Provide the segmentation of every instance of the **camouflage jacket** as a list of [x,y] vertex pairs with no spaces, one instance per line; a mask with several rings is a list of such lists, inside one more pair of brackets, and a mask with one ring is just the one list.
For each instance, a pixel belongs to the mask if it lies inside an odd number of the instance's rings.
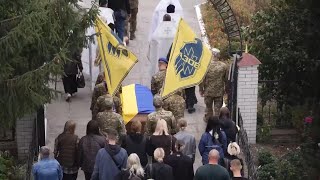
[[96,119],[99,124],[101,131],[106,133],[108,129],[113,129],[117,131],[119,135],[121,135],[126,134],[126,130],[124,122],[121,115],[111,111],[106,111],[102,112],[99,112]]
[[101,83],[105,80],[104,76],[104,72],[100,72],[97,77],[97,79],[95,85],[95,86]]
[[172,112],[168,111],[165,110],[161,108],[162,109],[158,109],[154,112],[153,112],[148,115],[146,124],[145,128],[145,132],[147,136],[151,136],[154,132],[156,127],[157,122],[159,119],[163,119],[167,122],[168,130],[170,134],[174,134],[178,131],[177,126],[177,124]]
[[134,9],[138,8],[139,2],[139,0],[129,0],[130,8],[130,9]]
[[105,82],[103,82],[95,86],[94,91],[93,89],[92,99],[91,103],[90,110],[93,110],[94,107],[97,101],[97,100],[99,97],[104,95],[108,93],[107,86]]
[[167,110],[172,112],[174,116],[177,121],[182,118],[184,117],[184,113],[186,106],[185,101],[183,97],[177,94],[172,94],[174,95],[171,95],[167,98],[163,100],[163,109]]
[[215,61],[211,60],[211,62],[208,68],[208,71],[202,83],[199,84],[199,89],[200,93],[204,93],[204,96],[215,97],[220,97],[224,95],[225,90],[225,86],[227,82],[228,78],[228,68],[226,64],[220,61]]
[[153,95],[154,95],[160,92],[161,89],[165,80],[166,72],[166,70],[163,70],[156,73],[156,74],[152,76],[151,83],[151,91]]
[[[96,103],[95,104],[93,109],[92,110],[92,120],[95,120],[97,116],[98,113],[101,112],[105,111],[105,109],[101,108],[101,104],[104,100],[106,95],[103,95],[98,98]],[[122,107],[121,102],[119,97],[115,96],[113,98],[113,111],[121,115],[122,113]]]

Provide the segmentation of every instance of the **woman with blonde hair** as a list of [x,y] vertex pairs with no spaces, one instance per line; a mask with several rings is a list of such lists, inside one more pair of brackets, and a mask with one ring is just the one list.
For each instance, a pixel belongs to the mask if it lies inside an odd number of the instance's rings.
[[175,152],[175,148],[176,138],[168,133],[168,129],[166,120],[160,119],[157,122],[156,128],[155,131],[152,136],[151,135],[147,142],[147,152],[149,156],[152,156],[156,148],[163,148],[164,152],[165,152],[165,156],[169,155],[173,152]]
[[78,136],[74,134],[75,132],[76,124],[74,121],[70,120],[65,123],[64,131],[55,139],[54,154],[55,159],[59,162],[62,167],[63,173],[63,180],[76,180],[77,178],[79,166],[78,159],[77,154],[78,156],[78,144],[79,140]]
[[127,167],[126,169],[121,171],[116,177],[115,179],[118,180],[134,180],[132,179],[138,180],[138,179],[142,180],[144,177],[144,170],[142,166],[141,165],[140,160],[137,154],[135,153],[133,153],[129,155],[127,162]]
[[145,179],[162,180],[172,180],[174,179],[173,174],[172,167],[171,167],[163,162],[164,161],[165,153],[164,149],[162,148],[156,148],[153,154],[155,161],[154,163],[147,165],[146,170],[145,168],[146,175]]

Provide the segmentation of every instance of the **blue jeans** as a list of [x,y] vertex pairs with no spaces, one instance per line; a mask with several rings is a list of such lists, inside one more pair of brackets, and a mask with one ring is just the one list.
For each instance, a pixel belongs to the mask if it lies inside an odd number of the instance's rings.
[[122,16],[121,15],[120,11],[116,11],[115,13],[114,11],[115,21],[115,28],[119,38],[120,38],[121,41],[123,41],[123,39],[125,31],[125,19],[127,19]]

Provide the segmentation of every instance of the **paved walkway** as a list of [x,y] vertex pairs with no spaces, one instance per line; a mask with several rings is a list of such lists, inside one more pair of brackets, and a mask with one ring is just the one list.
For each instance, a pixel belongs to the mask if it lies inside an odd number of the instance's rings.
[[[83,89],[79,89],[78,94],[74,97],[70,103],[66,103],[63,97],[59,97],[50,104],[48,105],[47,110],[48,129],[47,136],[47,145],[53,149],[54,140],[63,130],[64,124],[67,120],[71,119],[77,122],[76,134],[80,137],[85,136],[86,126],[87,122],[91,119],[91,112],[89,109],[91,101],[91,91],[89,86]],[[123,84],[125,85],[133,83],[139,83],[150,87],[151,74],[150,76],[148,67],[150,63],[147,58],[148,43],[147,39],[149,32],[153,11],[159,1],[160,0],[140,0],[139,7],[137,32],[136,33],[137,39],[133,41],[130,41],[129,49],[135,53],[140,60],[126,78]],[[185,112],[186,120],[187,118],[189,124],[188,131],[192,132],[195,135],[198,142],[201,135],[205,128],[205,124],[202,120],[204,112],[204,105],[203,100],[197,93],[198,103],[195,107],[197,111],[193,114],[189,114]],[[200,31],[194,7],[195,5],[200,3],[202,0],[181,0],[181,4],[184,10],[185,19],[192,28],[198,35],[200,38]],[[196,170],[201,164],[201,158],[197,151],[196,161],[194,166]],[[62,82],[57,82],[57,90],[63,91]],[[84,180],[84,175],[80,170],[78,180]],[[84,0],[85,4],[89,1]]]

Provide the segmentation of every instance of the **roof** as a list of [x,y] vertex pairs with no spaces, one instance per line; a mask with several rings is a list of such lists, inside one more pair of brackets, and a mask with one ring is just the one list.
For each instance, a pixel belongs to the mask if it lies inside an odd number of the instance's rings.
[[243,53],[242,55],[242,59],[238,62],[238,67],[243,67],[257,65],[261,64],[261,63],[256,57],[251,54],[247,53]]

